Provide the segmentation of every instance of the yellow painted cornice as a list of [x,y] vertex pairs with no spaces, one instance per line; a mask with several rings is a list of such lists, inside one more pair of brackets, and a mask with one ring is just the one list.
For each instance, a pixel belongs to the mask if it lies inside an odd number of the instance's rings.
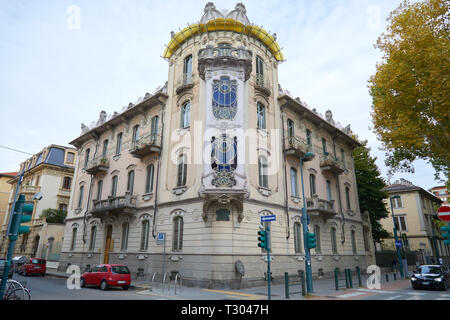
[[230,31],[251,36],[261,41],[271,52],[277,61],[284,61],[284,57],[279,46],[276,41],[275,38],[266,31],[260,27],[251,25],[245,25],[233,19],[228,19],[218,18],[208,22],[205,24],[202,23],[190,25],[179,32],[173,37],[165,49],[163,57],[169,59],[178,48],[188,39],[198,34],[217,31]]

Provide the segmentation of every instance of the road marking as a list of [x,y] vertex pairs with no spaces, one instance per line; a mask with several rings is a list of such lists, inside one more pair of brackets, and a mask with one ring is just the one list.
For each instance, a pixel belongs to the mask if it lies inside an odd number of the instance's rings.
[[402,297],[400,296],[395,296],[387,298],[384,300],[392,300]]
[[336,296],[338,298],[346,298],[362,295],[366,293],[362,292],[352,292],[354,293],[350,293],[342,295]]
[[419,296],[418,295],[414,295],[416,296],[413,296],[405,300],[420,300]]
[[263,298],[266,296],[256,294],[252,294],[235,292],[219,290],[207,289],[202,289],[202,291],[211,292],[221,293],[229,295],[238,296],[244,297],[249,299],[256,298]]

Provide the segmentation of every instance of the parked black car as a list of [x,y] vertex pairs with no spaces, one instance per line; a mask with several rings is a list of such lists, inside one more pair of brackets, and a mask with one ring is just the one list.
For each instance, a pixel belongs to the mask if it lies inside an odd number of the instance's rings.
[[[6,258],[0,258],[0,279],[2,278],[6,262],[7,261]],[[12,266],[10,266],[8,274],[8,278],[11,278],[13,275],[13,270]]]
[[411,277],[411,283],[413,289],[425,288],[446,290],[449,285],[450,287],[450,273],[446,267],[439,265],[424,265],[419,267],[414,273]]

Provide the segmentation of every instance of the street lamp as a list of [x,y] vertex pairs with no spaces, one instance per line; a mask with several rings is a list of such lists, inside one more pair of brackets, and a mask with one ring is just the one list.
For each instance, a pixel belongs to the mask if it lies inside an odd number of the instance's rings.
[[400,274],[402,278],[404,278],[404,274],[403,269],[402,259],[400,251],[400,247],[397,246],[398,241],[397,230],[394,214],[393,206],[392,201],[394,199],[400,199],[400,197],[399,195],[395,195],[391,197],[390,198],[391,213],[393,221],[393,226],[395,245],[399,262]]
[[315,156],[313,152],[308,152],[302,157],[300,157],[300,172],[301,178],[303,203],[302,214],[303,237],[304,241],[303,240],[305,251],[305,262],[307,293],[313,293],[312,276],[312,272],[311,261],[310,250],[307,244],[307,237],[309,230],[308,231],[309,218],[307,212],[305,194],[304,190],[303,169],[303,162],[307,162],[312,160]]

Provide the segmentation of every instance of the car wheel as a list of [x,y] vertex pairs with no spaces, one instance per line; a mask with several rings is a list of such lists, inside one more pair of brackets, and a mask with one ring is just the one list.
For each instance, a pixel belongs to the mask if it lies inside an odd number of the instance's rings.
[[125,290],[128,290],[129,288],[129,286],[123,286],[124,291]]
[[101,283],[101,287],[100,285],[101,290],[106,290],[108,289],[108,285],[106,281],[104,279]]
[[85,282],[84,278],[81,278],[80,281],[80,287],[83,288],[85,287]]
[[45,275],[45,273],[42,273],[41,276],[44,277]]

